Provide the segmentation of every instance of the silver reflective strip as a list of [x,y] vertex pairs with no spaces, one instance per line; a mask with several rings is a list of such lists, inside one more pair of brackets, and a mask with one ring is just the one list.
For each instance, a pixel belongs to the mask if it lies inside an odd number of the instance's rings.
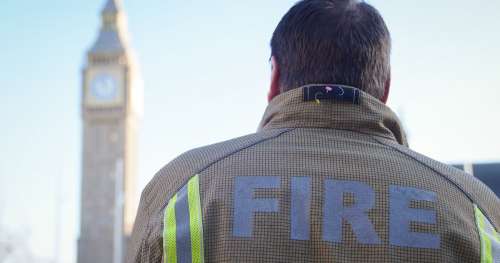
[[491,253],[493,260],[494,263],[500,263],[500,239],[499,235],[491,224],[486,217],[483,217],[485,222],[484,226],[484,230],[491,243]]

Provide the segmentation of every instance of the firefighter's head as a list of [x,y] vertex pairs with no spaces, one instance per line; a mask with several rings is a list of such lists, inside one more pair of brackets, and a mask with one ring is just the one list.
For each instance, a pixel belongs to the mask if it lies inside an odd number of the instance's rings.
[[384,20],[376,9],[363,1],[349,0],[303,0],[294,5],[284,16],[275,30],[271,42],[272,79],[269,100],[278,94],[308,84],[322,84],[331,83],[347,85],[356,87],[368,93],[386,103],[390,85],[390,61],[391,37]]

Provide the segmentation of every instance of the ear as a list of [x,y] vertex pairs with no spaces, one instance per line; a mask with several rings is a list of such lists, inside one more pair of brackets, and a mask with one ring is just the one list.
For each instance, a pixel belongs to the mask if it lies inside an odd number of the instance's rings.
[[385,104],[386,104],[389,96],[391,83],[391,75],[389,72],[389,75],[385,83],[385,89],[383,97],[382,96],[381,101]]
[[272,56],[271,59],[271,67],[272,67],[270,87],[268,94],[268,102],[269,102],[275,97],[280,94],[280,84],[279,86],[280,80],[280,76],[279,67],[274,56]]

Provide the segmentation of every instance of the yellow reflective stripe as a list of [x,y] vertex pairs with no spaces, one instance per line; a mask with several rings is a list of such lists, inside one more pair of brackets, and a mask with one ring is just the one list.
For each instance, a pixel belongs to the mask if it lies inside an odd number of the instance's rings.
[[200,198],[199,185],[199,175],[195,175],[188,183],[188,200],[189,204],[190,224],[191,243],[192,259],[192,263],[203,263],[204,261],[203,229],[202,220],[201,202]]
[[[179,261],[190,261],[196,263],[204,263],[203,227],[202,218],[201,201],[199,187],[199,175],[194,175],[181,190],[180,193],[175,194],[169,201],[165,211],[164,218],[163,245],[164,263],[176,263]],[[177,231],[177,225],[178,223],[181,230],[184,220],[181,218],[189,218],[189,227],[189,234],[187,230]],[[181,241],[187,238],[191,240],[190,252],[189,247],[183,247]],[[187,209],[185,213],[181,213],[183,210],[177,210],[180,214],[176,215],[176,207],[185,207]],[[187,203],[184,205],[186,194],[187,196]],[[178,247],[176,241],[181,240]],[[185,254],[192,256],[190,260]]]
[[486,230],[485,221],[486,219],[484,215],[480,209],[475,205],[474,204],[475,215],[476,221],[478,228],[480,236],[481,246],[481,263],[494,263],[493,259],[492,250],[492,241],[489,236]]
[[480,211],[481,222],[480,220],[482,236],[484,240],[484,262],[487,263],[493,263],[491,241],[489,237],[486,233],[485,228],[485,224],[484,220],[485,220],[484,216]]
[[164,263],[177,263],[177,259],[176,236],[176,221],[175,208],[175,204],[177,200],[177,194],[172,197],[167,206],[165,211],[164,222],[163,242],[164,252]]

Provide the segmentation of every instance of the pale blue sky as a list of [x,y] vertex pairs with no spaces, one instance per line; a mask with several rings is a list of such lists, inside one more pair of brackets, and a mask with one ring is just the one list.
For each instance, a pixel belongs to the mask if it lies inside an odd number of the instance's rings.
[[[100,21],[98,15],[104,0],[69,1],[64,0],[31,1],[21,0],[3,0],[0,4],[0,192],[0,223],[13,232],[26,235],[31,247],[39,257],[51,259],[54,251],[56,180],[60,177],[62,202],[61,221],[63,261],[73,263],[78,229],[81,135],[80,103],[81,73],[85,52],[96,38]],[[295,0],[254,0],[250,1],[216,0],[151,1],[125,0],[132,43],[138,58],[145,85],[145,109],[140,138],[140,189],[144,186],[156,171],[180,153],[191,148],[254,132],[265,108],[269,71],[269,39],[280,18]],[[393,86],[389,105],[403,117],[412,148],[444,162],[477,161],[500,161],[499,121],[500,105],[500,1],[371,0],[385,18],[393,37]]]

